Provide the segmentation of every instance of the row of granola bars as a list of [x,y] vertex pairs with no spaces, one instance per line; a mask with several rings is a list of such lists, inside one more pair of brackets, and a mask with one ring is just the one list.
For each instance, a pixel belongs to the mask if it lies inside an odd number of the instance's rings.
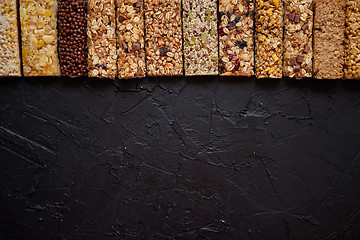
[[[149,76],[210,75],[237,76],[255,76],[259,78],[280,78],[284,76],[297,78],[312,77],[320,79],[334,79],[341,78],[360,79],[360,0],[256,0],[176,0],[19,0],[19,8],[17,0],[1,0],[0,5],[0,76],[20,76],[22,71],[24,76],[81,76],[115,78],[128,78]],[[17,28],[19,14],[21,30]]]

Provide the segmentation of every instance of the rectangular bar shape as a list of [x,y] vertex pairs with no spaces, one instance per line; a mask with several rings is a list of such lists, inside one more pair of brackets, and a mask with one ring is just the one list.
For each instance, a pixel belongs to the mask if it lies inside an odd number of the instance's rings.
[[344,48],[345,34],[345,10],[346,0],[317,0],[315,5],[314,28],[314,58],[313,62],[314,66],[313,73],[315,79],[339,79],[343,78],[344,58],[345,52]]
[[284,0],[285,8],[285,19],[284,46],[284,64],[283,75],[287,77],[293,77],[297,78],[312,77],[312,62],[313,52],[312,45],[313,13],[313,0]]
[[144,34],[144,8],[142,0],[116,0],[117,12],[117,48],[118,58],[117,62],[118,66],[118,74],[119,78],[145,77],[146,73],[145,66]]
[[116,64],[117,58],[116,48],[115,23],[115,4],[114,0],[88,0],[87,3],[88,20],[87,33],[88,59],[88,76],[93,77],[110,78],[114,79],[117,74],[117,68]]
[[179,76],[183,74],[182,45],[181,9],[181,0],[145,0],[145,7],[146,49],[146,63],[148,76]]
[[283,4],[282,0],[257,0],[256,23],[256,75],[257,78],[282,78],[282,60],[283,38]]
[[18,30],[18,26],[17,15],[18,11],[17,6],[17,0],[1,0],[0,3],[0,66],[0,77],[15,76],[21,76],[21,68],[19,47]]
[[346,79],[360,79],[360,0],[348,0],[346,7],[346,32],[345,30],[346,37],[345,48],[346,50],[345,67],[344,71]]
[[218,45],[217,10],[217,0],[183,0],[183,14],[184,56],[185,64],[184,62],[185,76],[208,75],[218,75]]
[[23,70],[24,76],[60,76],[60,71],[57,47],[58,47],[57,34],[57,0],[20,0],[20,16],[21,24],[22,46],[22,54]]
[[219,7],[220,18],[219,27],[219,42],[220,46],[219,53],[219,69],[220,75],[227,76],[250,76],[254,75],[254,33],[253,29],[254,25],[254,0],[219,0]]

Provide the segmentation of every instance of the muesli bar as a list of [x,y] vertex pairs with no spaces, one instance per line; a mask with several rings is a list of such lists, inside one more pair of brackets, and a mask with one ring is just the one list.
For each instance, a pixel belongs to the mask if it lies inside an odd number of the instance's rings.
[[312,44],[313,11],[313,0],[285,0],[285,22],[284,45],[284,64],[283,75],[289,77],[294,77],[298,79],[306,77],[312,77],[312,56],[313,58]]
[[256,77],[259,78],[282,78],[282,69],[283,29],[283,4],[282,0],[258,0],[256,6],[256,50],[255,59]]
[[185,64],[184,62],[185,76],[206,75],[218,75],[218,42],[217,19],[217,0],[183,0],[183,28],[184,34],[184,56]]
[[57,34],[57,0],[20,0],[20,15],[22,44],[22,54],[23,70],[24,76],[60,76],[60,71],[57,47],[58,47]]
[[346,79],[360,79],[360,0],[348,0],[346,8],[346,41],[345,50],[346,48],[345,71],[344,69]]
[[145,77],[146,74],[145,67],[144,33],[144,9],[142,0],[116,0],[117,14],[117,30],[118,58],[117,62],[118,66],[118,74],[119,78],[124,78]]
[[219,41],[220,45],[219,54],[219,69],[220,75],[226,76],[250,76],[254,75],[254,33],[253,29],[254,25],[254,0],[219,0],[219,7],[220,20],[219,25]]
[[145,37],[146,45],[146,65],[148,76],[179,76],[183,74],[182,45],[181,9],[181,0],[145,0],[145,19],[146,39]]
[[87,2],[88,22],[87,28],[88,60],[88,77],[115,78],[117,74],[117,68],[116,64],[117,58],[116,44],[115,27],[115,4],[114,0],[88,0]]

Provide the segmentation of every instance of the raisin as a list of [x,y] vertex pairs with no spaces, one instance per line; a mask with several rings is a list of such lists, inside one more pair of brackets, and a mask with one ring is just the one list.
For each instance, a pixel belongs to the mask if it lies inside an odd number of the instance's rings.
[[162,46],[160,49],[160,56],[162,57],[166,56],[166,55],[168,51],[167,47],[166,46]]
[[241,41],[236,41],[235,44],[239,47],[243,49],[243,48],[247,47],[247,42],[244,40],[239,40]]

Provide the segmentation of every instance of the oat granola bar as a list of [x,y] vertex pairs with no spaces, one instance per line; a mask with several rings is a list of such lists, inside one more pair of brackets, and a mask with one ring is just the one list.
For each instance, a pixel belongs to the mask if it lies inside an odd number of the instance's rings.
[[219,54],[219,69],[220,75],[237,76],[250,76],[254,75],[254,39],[253,35],[254,19],[254,0],[219,0],[219,14],[220,19],[219,26],[219,41],[220,45]]
[[21,76],[21,65],[20,60],[18,32],[17,11],[18,13],[16,0],[2,0],[0,3],[0,66],[0,77],[13,76]]
[[144,9],[142,0],[116,0],[117,14],[117,38],[118,58],[117,62],[118,66],[118,74],[119,78],[145,77],[146,74],[145,67],[144,33]]
[[183,74],[182,47],[181,7],[181,0],[145,0],[145,23],[146,35],[145,39],[146,41],[146,64],[148,76],[178,76]]
[[115,78],[117,73],[117,68],[116,63],[117,57],[116,48],[115,25],[115,4],[114,0],[87,0],[87,10],[88,14],[87,29],[88,61],[88,76],[92,77]]
[[360,79],[360,0],[348,0],[346,7],[346,42],[345,46],[346,52],[345,67],[344,71],[346,79]]
[[314,57],[313,62],[314,66],[313,73],[315,79],[338,79],[343,78],[344,57],[345,53],[343,42],[345,41],[345,10],[346,0],[317,0],[315,6],[314,27]]
[[284,52],[284,64],[283,75],[289,77],[301,78],[308,77],[312,77],[312,59],[313,55],[312,46],[312,37],[313,15],[313,0],[284,0],[285,13]]
[[217,0],[183,0],[183,14],[184,48],[184,61],[185,76],[204,75],[218,75],[218,42],[217,19]]
[[283,4],[282,0],[259,0],[256,4],[256,51],[255,55],[256,63],[256,78],[282,78],[282,47],[283,29]]
[[22,54],[23,70],[24,76],[60,76],[60,71],[57,48],[58,44],[57,37],[57,0],[20,0],[20,15],[22,44]]

